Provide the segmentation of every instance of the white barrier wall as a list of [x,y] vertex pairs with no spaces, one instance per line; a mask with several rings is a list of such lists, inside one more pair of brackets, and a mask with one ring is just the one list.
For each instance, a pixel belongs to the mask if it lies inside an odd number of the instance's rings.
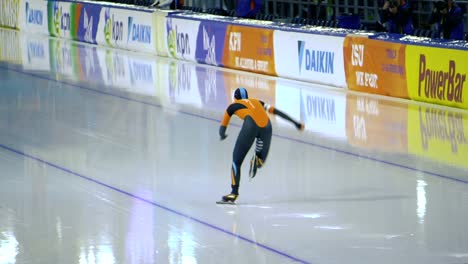
[[278,76],[341,87],[346,87],[346,81],[344,67],[343,49],[344,37],[322,35],[276,30],[274,34],[275,59],[276,71]]

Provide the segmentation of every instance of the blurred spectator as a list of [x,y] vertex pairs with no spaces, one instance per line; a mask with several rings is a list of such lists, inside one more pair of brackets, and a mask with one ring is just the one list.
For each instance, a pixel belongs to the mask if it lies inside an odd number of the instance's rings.
[[263,5],[264,0],[237,0],[236,11],[236,16],[240,17],[249,18],[254,18],[257,14],[261,12],[263,8],[264,3]]
[[380,12],[381,23],[387,23],[387,31],[390,33],[396,33],[412,35],[413,31],[412,8],[408,2],[404,0],[390,0],[385,2]]
[[463,11],[453,0],[446,0],[444,1],[439,1],[435,3],[431,17],[429,23],[431,24],[435,24],[437,33],[442,34],[444,39],[450,39],[463,40],[464,36]]
[[171,4],[171,9],[182,9],[184,5],[184,0],[173,0]]

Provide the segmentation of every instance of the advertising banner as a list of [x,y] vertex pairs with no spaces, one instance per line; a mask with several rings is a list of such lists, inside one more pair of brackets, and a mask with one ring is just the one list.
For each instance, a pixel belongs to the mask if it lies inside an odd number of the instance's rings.
[[414,46],[408,46],[406,53],[406,67],[408,71],[408,92],[411,99],[450,106],[468,109],[468,93],[463,91],[468,87],[467,75],[468,71],[468,52],[465,50],[447,49],[430,47]]
[[3,61],[18,64],[22,64],[22,52],[20,48],[21,46],[20,35],[18,31],[6,29],[0,29],[0,61]]
[[146,52],[156,54],[156,44],[155,40],[156,38],[154,25],[153,20],[154,19],[153,12],[147,12],[140,10],[128,10],[129,13],[127,19],[128,23],[128,33],[126,41],[127,41],[127,49],[129,49],[141,52]]
[[50,64],[49,41],[49,37],[44,35],[40,36],[33,34],[26,35],[26,33],[23,37],[23,47],[22,49],[23,53],[22,57],[23,61],[23,68],[29,70],[33,70],[44,71],[49,72],[51,69]]
[[415,105],[410,107],[408,125],[408,140],[409,152],[416,155],[429,158],[435,161],[443,163],[452,166],[464,169],[468,169],[468,164],[467,160],[468,154],[468,115],[463,112],[453,112],[448,109],[436,108]]
[[21,31],[26,31],[30,32],[35,33],[49,34],[48,28],[48,24],[47,1],[37,0],[26,0],[21,2],[21,15],[22,13],[20,27]]
[[101,9],[99,20],[98,29],[96,37],[96,42],[101,45],[138,51],[143,52],[156,53],[155,34],[153,26],[153,19],[152,12],[147,12],[130,9],[124,9],[105,7]]
[[[236,25],[228,25],[224,42],[224,48],[225,46],[223,57],[223,66],[240,70],[266,74],[272,75],[276,75],[275,66],[275,59],[273,39],[273,34],[274,30],[270,29]],[[290,54],[287,59],[290,60]]]
[[385,106],[378,98],[348,94],[347,96],[346,119],[346,132],[348,141],[351,145],[370,150],[377,150],[394,153],[408,153],[407,133],[408,115],[408,108],[406,104],[389,101],[385,101]]
[[346,81],[344,68],[343,47],[344,37],[329,36],[316,34],[292,32],[276,30],[274,34],[275,60],[277,76],[290,78],[305,81],[325,84],[340,87],[346,87]]
[[75,3],[67,2],[51,1],[47,1],[48,9],[48,22],[49,32],[51,36],[64,38],[67,39],[76,39],[76,37],[78,18],[75,12]]
[[97,44],[96,39],[101,9],[101,6],[96,4],[77,3],[75,7],[76,11],[75,11],[78,18],[78,24],[76,36],[76,40],[83,42],[91,43],[93,44]]
[[346,36],[343,49],[345,61],[345,69],[348,89],[362,92],[385,95],[395,97],[408,98],[407,85],[407,81],[405,65],[405,44],[387,42],[379,40],[375,40],[357,36]]
[[222,66],[223,53],[225,49],[224,40],[226,35],[227,23],[222,23],[214,21],[202,21],[199,26],[197,40],[196,51],[195,55],[197,62],[201,63],[214,65],[218,66]]
[[6,27],[9,28],[19,29],[20,4],[20,0],[1,0],[0,3],[0,26]]
[[169,55],[174,58],[193,61],[196,62],[195,56],[197,45],[197,34],[200,23],[200,21],[175,18],[171,17],[166,17],[166,36],[168,51]]

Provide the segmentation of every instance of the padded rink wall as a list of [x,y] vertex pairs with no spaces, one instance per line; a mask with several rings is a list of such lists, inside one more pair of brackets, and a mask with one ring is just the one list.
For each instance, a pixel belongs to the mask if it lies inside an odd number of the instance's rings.
[[468,44],[464,42],[433,40],[401,35],[376,34],[350,30],[281,24],[272,22],[248,20],[187,12],[167,11],[110,3],[77,1],[9,0],[1,0],[0,25],[10,28],[83,42],[170,57],[178,59],[321,84],[369,93],[416,100],[468,109],[467,79],[468,65]]

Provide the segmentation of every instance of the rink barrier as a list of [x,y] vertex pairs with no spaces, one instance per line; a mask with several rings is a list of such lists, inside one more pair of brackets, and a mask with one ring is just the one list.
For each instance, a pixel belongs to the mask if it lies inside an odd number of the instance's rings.
[[[465,91],[468,55],[468,44],[464,42],[436,40],[393,34],[362,32],[358,30],[334,29],[310,26],[290,25],[279,23],[235,18],[181,11],[174,12],[117,4],[80,1],[4,0],[0,13],[0,23],[4,26],[41,33],[47,28],[50,35],[72,40],[172,57],[178,59],[282,77],[308,82],[325,84],[357,91],[410,99],[468,109]],[[44,18],[44,3],[47,3],[47,19]]]

